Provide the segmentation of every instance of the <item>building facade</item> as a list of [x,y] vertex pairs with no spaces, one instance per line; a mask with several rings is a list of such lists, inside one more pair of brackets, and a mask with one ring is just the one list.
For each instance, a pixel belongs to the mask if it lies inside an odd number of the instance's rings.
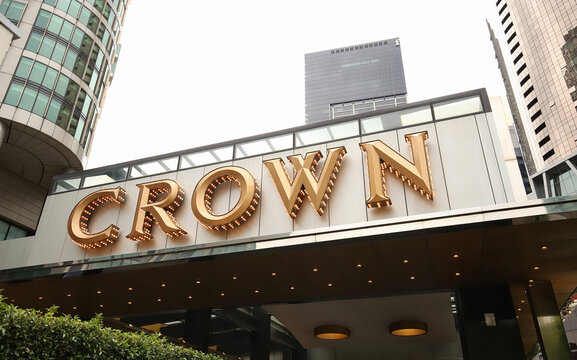
[[[500,140],[497,116],[485,91],[481,89],[257,136],[56,177],[48,197],[35,235],[0,242],[0,287],[13,304],[42,309],[57,303],[61,312],[87,317],[100,312],[113,326],[159,332],[173,340],[205,350],[214,349],[240,359],[444,359],[526,359],[538,344],[549,359],[570,359],[571,353],[558,308],[566,316],[575,304],[577,197],[524,201],[510,184],[519,174],[512,148],[506,162]],[[420,336],[400,337],[398,331]]]
[[391,39],[305,54],[305,93],[306,123],[312,123],[377,110],[388,107],[406,103],[406,87],[399,38]]
[[518,114],[515,122],[526,164],[538,197],[567,195],[577,193],[577,120],[577,53],[575,49],[577,42],[577,3],[559,0],[540,2],[532,2],[517,0],[500,0],[495,3],[499,18],[501,30],[499,38],[502,50],[500,65],[508,74],[505,78],[509,84],[508,89],[510,99],[515,99],[511,107],[518,105]]
[[118,41],[127,0],[44,0],[1,0],[0,13],[18,32],[18,37],[6,43],[7,49],[0,68],[0,180],[0,240],[35,231],[53,176],[82,169],[82,162],[89,150],[92,137],[117,58]]

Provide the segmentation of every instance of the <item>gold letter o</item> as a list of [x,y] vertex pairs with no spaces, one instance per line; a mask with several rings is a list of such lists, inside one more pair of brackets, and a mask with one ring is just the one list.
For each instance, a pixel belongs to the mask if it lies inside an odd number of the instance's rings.
[[[233,166],[229,166],[216,169],[208,173],[198,182],[193,193],[192,200],[192,211],[200,223],[208,229],[217,230],[217,231],[231,229],[244,223],[251,217],[259,203],[260,193],[258,185],[252,175],[244,168]],[[212,198],[218,185],[228,181],[235,181],[240,187],[240,199],[231,211],[221,215],[214,214],[212,210]]]

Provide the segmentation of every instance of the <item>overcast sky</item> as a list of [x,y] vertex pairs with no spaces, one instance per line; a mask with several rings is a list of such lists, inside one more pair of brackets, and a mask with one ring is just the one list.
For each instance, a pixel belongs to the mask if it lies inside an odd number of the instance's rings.
[[304,53],[312,52],[396,37],[400,38],[409,102],[422,100],[483,87],[487,88],[489,95],[504,95],[503,89],[485,19],[495,16],[494,1],[479,0],[338,1],[296,0],[288,2],[262,1],[210,1],[164,0],[160,2],[133,0],[128,8],[121,41],[122,46],[116,71],[97,129],[87,167],[92,168],[244,137],[304,124]]

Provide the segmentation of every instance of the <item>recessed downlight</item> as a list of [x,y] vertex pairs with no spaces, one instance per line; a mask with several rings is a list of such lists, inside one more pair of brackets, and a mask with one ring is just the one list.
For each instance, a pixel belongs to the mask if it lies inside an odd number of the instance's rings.
[[406,264],[410,261],[407,259],[403,259],[402,263],[403,261],[403,264]]
[[427,324],[423,322],[419,321],[397,321],[389,325],[389,330],[392,335],[399,336],[417,336],[426,334],[428,330],[427,328]]
[[315,338],[326,340],[340,340],[345,339],[350,337],[351,333],[350,329],[343,326],[335,325],[322,325],[324,326],[319,326],[314,329],[314,334]]
[[459,259],[460,257],[460,255],[458,254],[453,254],[452,258],[453,256],[453,259]]

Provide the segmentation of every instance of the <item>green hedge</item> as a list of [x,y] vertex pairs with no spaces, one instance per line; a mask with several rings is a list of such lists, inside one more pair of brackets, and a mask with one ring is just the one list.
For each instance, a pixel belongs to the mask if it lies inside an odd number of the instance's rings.
[[56,316],[57,307],[50,308],[44,313],[37,310],[21,309],[15,306],[4,302],[5,298],[0,293],[0,359],[88,359],[92,360],[131,359],[190,359],[215,360],[221,358],[169,343],[158,335],[136,332],[125,332],[104,327],[100,314],[89,321],[83,321],[70,315]]

